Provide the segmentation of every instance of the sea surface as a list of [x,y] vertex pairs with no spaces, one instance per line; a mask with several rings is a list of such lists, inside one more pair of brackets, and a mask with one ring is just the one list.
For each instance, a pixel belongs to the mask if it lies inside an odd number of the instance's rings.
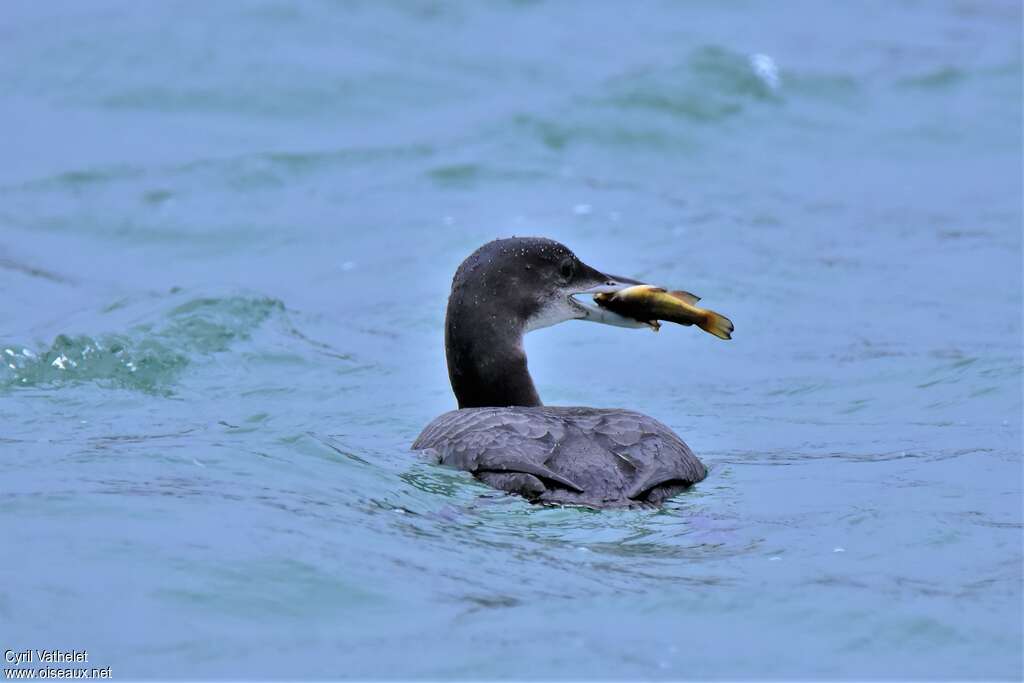
[[[1021,679],[1022,674],[1022,413],[1021,4],[1012,1],[718,2],[12,2],[0,8],[0,570],[0,649],[80,649],[117,679],[235,678],[696,679]],[[511,234],[558,238],[594,268],[696,292],[737,325],[732,342],[668,324],[658,334],[573,322],[529,335],[530,368],[546,404],[634,408],[671,425],[709,466],[709,478],[656,511],[532,507],[408,450],[425,423],[454,406],[443,357],[442,322],[452,272],[480,243]]]

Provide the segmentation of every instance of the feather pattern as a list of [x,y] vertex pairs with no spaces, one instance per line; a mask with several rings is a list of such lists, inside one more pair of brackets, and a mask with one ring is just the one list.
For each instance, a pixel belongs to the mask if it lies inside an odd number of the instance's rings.
[[629,410],[574,407],[514,407],[498,408],[470,408],[446,412],[428,425],[413,445],[414,449],[432,451],[440,463],[470,472],[486,483],[541,503],[582,505],[599,508],[658,504],[705,477],[707,470],[675,432],[653,418]]

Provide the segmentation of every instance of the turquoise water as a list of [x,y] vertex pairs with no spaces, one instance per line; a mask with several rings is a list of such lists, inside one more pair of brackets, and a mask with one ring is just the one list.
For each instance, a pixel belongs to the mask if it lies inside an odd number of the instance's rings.
[[[81,648],[117,678],[1021,678],[1022,660],[1021,6],[1014,2],[876,2],[848,4],[810,2],[576,3],[6,3],[0,15],[0,187],[0,508],[6,561],[0,564],[0,649]],[[440,329],[451,275],[462,258],[484,241],[513,233],[555,237],[596,268],[693,291],[737,324],[731,343],[678,326],[654,333],[571,323],[528,336],[531,369],[547,404],[633,407],[672,425],[711,468],[708,479],[657,512],[535,508],[409,453],[408,446],[428,420],[451,407]]]

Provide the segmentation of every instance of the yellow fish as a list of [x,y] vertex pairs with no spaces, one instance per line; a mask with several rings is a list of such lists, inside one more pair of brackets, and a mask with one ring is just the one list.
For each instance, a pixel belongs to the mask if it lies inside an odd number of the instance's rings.
[[623,289],[613,293],[598,293],[593,297],[596,303],[620,315],[646,323],[656,331],[660,328],[659,320],[676,323],[687,326],[696,325],[706,332],[722,339],[730,339],[735,326],[730,320],[714,311],[695,306],[701,298],[686,291],[670,291],[655,286],[642,284]]

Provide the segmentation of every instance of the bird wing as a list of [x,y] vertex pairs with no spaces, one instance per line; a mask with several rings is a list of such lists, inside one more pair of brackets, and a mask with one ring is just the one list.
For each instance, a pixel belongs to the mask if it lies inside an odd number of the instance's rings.
[[526,414],[513,408],[480,408],[452,411],[439,417],[428,426],[413,445],[413,449],[433,449],[440,463],[478,474],[486,472],[531,474],[548,484],[552,483],[577,492],[582,492],[582,488],[571,480],[547,467],[545,463],[564,435],[564,429],[557,419],[538,419],[538,413]]
[[707,468],[701,463],[686,444],[668,427],[651,417],[628,410],[600,411],[590,428],[590,432],[609,450],[633,466],[636,471],[625,493],[626,497],[635,500],[643,498],[656,487],[671,483],[692,484],[706,478]]

